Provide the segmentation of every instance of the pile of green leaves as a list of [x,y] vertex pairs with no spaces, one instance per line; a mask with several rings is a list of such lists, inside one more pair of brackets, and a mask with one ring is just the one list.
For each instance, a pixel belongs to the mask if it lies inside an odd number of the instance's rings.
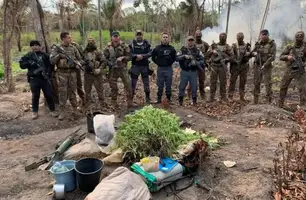
[[148,156],[171,156],[177,150],[180,145],[188,143],[190,141],[196,140],[201,138],[199,134],[189,134],[180,128],[179,122],[179,118],[175,115],[165,110],[156,108],[152,106],[147,106],[142,109],[137,111],[133,114],[126,116],[124,122],[120,126],[116,136],[115,140],[117,147],[122,149],[125,153],[126,152],[132,153],[134,158],[142,158]]

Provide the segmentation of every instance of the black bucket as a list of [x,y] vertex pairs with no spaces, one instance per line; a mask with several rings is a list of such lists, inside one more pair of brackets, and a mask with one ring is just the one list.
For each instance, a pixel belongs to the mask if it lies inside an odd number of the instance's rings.
[[76,177],[79,189],[82,191],[87,192],[92,192],[99,183],[100,182],[100,178],[101,172],[104,166],[104,164],[102,160],[91,158],[85,158],[79,160],[75,163]]
[[98,114],[104,114],[99,112],[95,112],[93,113],[87,114],[87,127],[88,133],[93,133],[95,134],[94,128],[93,121],[94,116]]

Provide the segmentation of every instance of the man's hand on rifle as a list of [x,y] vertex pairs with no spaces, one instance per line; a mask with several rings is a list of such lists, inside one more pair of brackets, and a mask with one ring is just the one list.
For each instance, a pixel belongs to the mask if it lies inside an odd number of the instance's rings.
[[34,60],[30,60],[28,61],[31,66],[36,66],[37,64]]
[[188,55],[183,56],[186,58],[184,59],[192,59],[192,56]]
[[94,69],[94,75],[98,75],[102,72],[101,71],[100,69]]
[[139,54],[137,55],[136,56],[136,60],[138,61],[143,59],[143,56]]
[[288,55],[287,59],[289,60],[287,61],[293,61],[294,59],[295,58],[291,55]]
[[123,58],[124,59],[123,55],[122,57],[118,57],[116,61],[118,62],[122,62]]

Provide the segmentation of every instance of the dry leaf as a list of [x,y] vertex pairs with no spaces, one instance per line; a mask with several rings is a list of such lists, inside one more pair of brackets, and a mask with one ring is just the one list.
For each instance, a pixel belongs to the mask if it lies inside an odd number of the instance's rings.
[[229,168],[234,167],[236,164],[236,162],[234,161],[223,161],[224,165]]

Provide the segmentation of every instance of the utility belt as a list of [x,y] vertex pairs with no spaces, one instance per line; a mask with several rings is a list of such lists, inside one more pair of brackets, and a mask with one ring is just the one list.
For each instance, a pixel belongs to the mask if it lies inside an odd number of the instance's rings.
[[65,73],[76,72],[77,68],[73,67],[75,68],[57,68],[57,71],[60,72]]

